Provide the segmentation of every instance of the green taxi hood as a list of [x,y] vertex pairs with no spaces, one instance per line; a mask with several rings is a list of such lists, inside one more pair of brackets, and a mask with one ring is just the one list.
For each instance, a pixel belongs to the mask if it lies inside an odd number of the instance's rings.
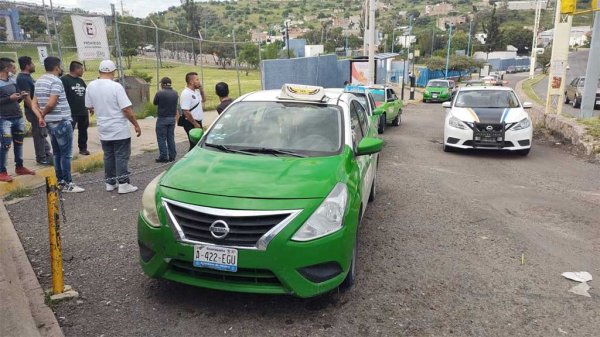
[[200,148],[196,148],[168,170],[159,185],[175,189],[198,193],[231,197],[267,199],[295,199],[324,198],[330,193],[336,183],[340,181],[344,167],[344,154],[327,157],[303,158],[266,155],[258,155],[254,156],[241,154],[219,152]]

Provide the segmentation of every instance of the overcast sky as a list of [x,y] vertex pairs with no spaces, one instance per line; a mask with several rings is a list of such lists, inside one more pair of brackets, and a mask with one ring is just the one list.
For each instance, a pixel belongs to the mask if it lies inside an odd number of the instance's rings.
[[[125,10],[137,17],[144,17],[148,14],[154,12],[167,10],[170,7],[180,5],[180,0],[123,0],[123,6]],[[91,11],[110,14],[110,4],[114,3],[118,11],[120,11],[121,2],[118,0],[52,0],[55,7],[60,6],[68,8],[80,8]],[[23,0],[27,2],[34,2],[42,5],[42,0]],[[49,0],[45,0],[46,5],[49,6]]]

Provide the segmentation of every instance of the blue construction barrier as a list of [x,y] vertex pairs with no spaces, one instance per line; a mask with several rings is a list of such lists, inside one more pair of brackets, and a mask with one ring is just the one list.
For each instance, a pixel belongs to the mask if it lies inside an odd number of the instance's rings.
[[[419,68],[418,75],[416,82],[417,87],[425,87],[429,80],[436,79],[441,79],[445,78],[445,71],[439,70],[430,70],[426,68]],[[448,78],[455,78],[468,76],[470,72],[466,71],[461,72],[459,71],[448,71]]]

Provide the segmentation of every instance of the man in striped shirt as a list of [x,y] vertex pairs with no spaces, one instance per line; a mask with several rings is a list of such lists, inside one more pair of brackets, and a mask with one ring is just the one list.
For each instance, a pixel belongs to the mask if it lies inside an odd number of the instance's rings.
[[53,148],[55,173],[61,185],[63,192],[76,193],[86,191],[72,182],[71,171],[72,150],[73,142],[73,130],[71,122],[71,111],[66,96],[63,84],[58,76],[62,72],[60,59],[56,57],[47,57],[44,61],[44,65],[46,73],[37,80],[35,86],[35,102],[39,107],[46,122],[47,128],[51,137],[51,143]]

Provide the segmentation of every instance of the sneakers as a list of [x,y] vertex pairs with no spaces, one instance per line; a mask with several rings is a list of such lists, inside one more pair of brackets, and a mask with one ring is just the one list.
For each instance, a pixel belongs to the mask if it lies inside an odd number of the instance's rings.
[[90,155],[90,152],[87,150],[81,150],[80,149],[79,154],[87,156],[88,155]]
[[16,174],[19,175],[34,175],[36,174],[32,171],[24,167],[17,167],[15,171]]
[[125,194],[134,192],[138,190],[138,187],[132,185],[128,183],[124,183],[126,184],[119,184],[118,189],[118,193],[121,194]]
[[170,160],[162,158],[159,158],[155,159],[155,162],[158,163],[166,163],[170,162]]
[[6,172],[0,172],[0,182],[12,182],[13,180],[11,176]]
[[118,184],[113,184],[105,183],[106,189],[107,192],[111,192],[117,189],[118,188]]
[[62,192],[69,193],[80,193],[86,191],[83,188],[76,185],[74,185],[76,184],[72,182],[64,185],[62,189]]

